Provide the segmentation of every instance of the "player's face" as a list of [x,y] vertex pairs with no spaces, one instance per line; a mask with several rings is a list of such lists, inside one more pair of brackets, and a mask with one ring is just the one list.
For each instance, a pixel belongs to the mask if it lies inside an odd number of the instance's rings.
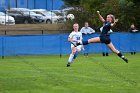
[[106,19],[108,22],[112,22],[112,18],[109,14]]
[[135,28],[135,27],[132,23],[131,28]]
[[77,32],[79,28],[79,25],[78,24],[74,24],[73,27],[74,31],[76,31]]
[[88,27],[89,26],[88,23],[85,23],[85,27]]

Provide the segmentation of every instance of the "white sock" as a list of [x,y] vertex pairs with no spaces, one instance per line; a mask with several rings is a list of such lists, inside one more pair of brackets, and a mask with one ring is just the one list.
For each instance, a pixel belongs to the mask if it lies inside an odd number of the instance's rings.
[[121,56],[121,58],[126,58],[123,56]]
[[68,63],[72,63],[73,61],[73,59],[74,55],[72,54],[70,54],[68,61]]

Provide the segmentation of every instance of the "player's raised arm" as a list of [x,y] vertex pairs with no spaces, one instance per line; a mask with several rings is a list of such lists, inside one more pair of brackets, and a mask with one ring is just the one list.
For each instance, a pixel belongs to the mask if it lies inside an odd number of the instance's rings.
[[105,22],[105,19],[101,16],[100,11],[97,11],[97,15],[98,14],[101,21],[104,22]]

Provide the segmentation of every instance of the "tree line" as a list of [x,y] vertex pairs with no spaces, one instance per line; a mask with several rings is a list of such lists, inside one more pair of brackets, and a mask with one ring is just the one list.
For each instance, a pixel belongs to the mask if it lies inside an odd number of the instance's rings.
[[103,25],[100,21],[96,12],[98,10],[99,10],[104,18],[106,18],[107,14],[111,14],[115,15],[115,17],[119,19],[119,21],[116,25],[113,30],[118,31],[128,31],[128,28],[129,30],[131,24],[134,23],[139,30],[140,28],[140,5],[140,1],[138,0],[63,0],[65,4],[67,7],[71,6],[75,8],[71,13],[73,13],[75,15],[75,19],[74,22],[77,22],[81,25],[79,26],[83,26],[84,22],[87,21],[89,22],[92,27],[97,29],[101,27]]

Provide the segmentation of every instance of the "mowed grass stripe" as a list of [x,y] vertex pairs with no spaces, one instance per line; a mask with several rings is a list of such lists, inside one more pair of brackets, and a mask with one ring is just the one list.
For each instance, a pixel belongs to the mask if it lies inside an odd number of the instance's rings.
[[127,53],[125,55],[127,56],[129,60],[128,64],[126,63],[114,54],[110,54],[108,57],[104,57],[99,54],[91,54],[87,57],[84,57],[82,54],[77,57],[76,61],[72,64],[70,68],[67,68],[66,65],[69,55],[63,55],[61,59],[58,55],[41,56],[33,56],[7,57],[4,59],[0,59],[0,93],[110,93],[108,92],[115,93],[139,93],[140,89],[140,85],[139,84],[140,80],[140,76],[139,74],[140,70],[139,65],[140,67],[139,56],[140,54],[138,53],[134,56],[131,55]]

